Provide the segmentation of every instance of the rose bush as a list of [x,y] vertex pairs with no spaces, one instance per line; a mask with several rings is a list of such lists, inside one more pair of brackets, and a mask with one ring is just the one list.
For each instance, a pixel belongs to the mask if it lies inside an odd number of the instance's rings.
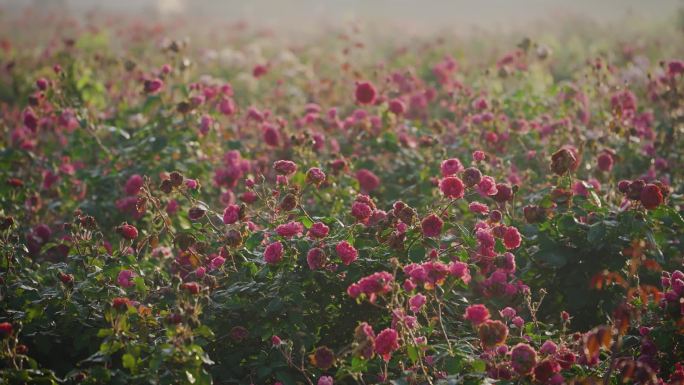
[[[611,35],[603,39],[610,56],[556,44],[557,58],[543,45],[526,40],[511,50],[485,55],[447,43],[397,55],[367,50],[364,45],[299,48],[271,45],[236,29],[231,51],[215,52],[217,42],[166,39],[175,35],[172,25],[143,25],[120,19],[128,28],[107,28],[74,22],[72,36],[46,42],[36,29],[34,39],[3,39],[0,54],[0,128],[2,132],[0,204],[0,374],[9,383],[193,383],[315,384],[354,383],[439,384],[488,382],[543,384],[582,383],[680,383],[684,382],[683,153],[684,66],[681,47],[654,43],[681,36],[643,33],[647,44],[632,46]],[[57,19],[47,18],[34,25],[55,25]],[[264,44],[264,52],[255,52],[253,44]]]

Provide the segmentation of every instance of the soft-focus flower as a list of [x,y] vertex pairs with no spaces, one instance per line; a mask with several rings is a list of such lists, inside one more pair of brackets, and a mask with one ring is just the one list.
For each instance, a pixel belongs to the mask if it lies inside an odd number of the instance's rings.
[[329,369],[334,364],[335,358],[334,352],[325,346],[321,346],[316,349],[312,355],[310,355],[310,360],[312,364],[320,369],[325,370]]
[[577,159],[574,153],[568,149],[562,148],[553,154],[551,160],[551,170],[558,175],[562,175],[575,169],[575,164],[577,163]]
[[557,347],[556,343],[551,340],[548,340],[544,342],[540,348],[539,352],[545,354],[550,355],[554,355],[557,351],[558,347]]
[[279,242],[275,242],[270,244],[265,248],[264,253],[264,258],[265,262],[272,265],[276,264],[282,260],[283,254],[283,244]]
[[389,361],[392,353],[399,348],[398,335],[397,331],[390,328],[382,330],[375,339],[375,352],[381,356],[382,356],[385,361]]
[[422,307],[426,302],[427,298],[423,295],[419,293],[409,298],[409,303],[411,311],[415,313],[419,312]]
[[11,323],[7,322],[3,322],[1,323],[0,324],[0,338],[6,338],[12,335],[13,331],[13,326]]
[[397,98],[390,101],[388,107],[390,111],[396,115],[401,115],[405,112],[406,108],[405,104],[402,100]]
[[283,175],[289,175],[294,174],[297,170],[297,166],[294,162],[287,160],[279,160],[274,162],[273,166],[277,173]]
[[126,269],[122,269],[119,273],[117,277],[117,284],[122,287],[127,288],[134,286],[133,278],[135,277],[135,273],[133,271]]
[[374,86],[369,82],[361,82],[356,85],[355,95],[356,101],[360,104],[372,104],[375,100],[377,92]]
[[336,251],[338,256],[342,261],[347,266],[357,259],[358,255],[358,251],[347,241],[340,241],[336,246]]
[[487,320],[480,324],[478,328],[478,332],[482,345],[487,348],[492,348],[495,346],[504,344],[508,335],[508,327],[502,322],[498,320]]
[[471,305],[467,307],[464,316],[465,319],[471,321],[472,324],[476,326],[481,324],[489,319],[490,315],[488,309],[484,305],[480,304],[474,304],[476,305]]
[[144,181],[141,175],[135,174],[128,179],[125,185],[125,190],[126,194],[130,196],[138,194],[143,185]]
[[309,229],[308,233],[309,237],[316,239],[321,239],[327,237],[330,228],[323,223],[321,222],[315,222]]
[[308,183],[318,186],[324,182],[326,178],[326,176],[324,172],[319,168],[314,167],[309,169],[306,174],[306,179],[307,183]]
[[524,343],[520,343],[514,347],[511,351],[511,363],[513,368],[518,374],[523,375],[527,375],[531,373],[534,368],[536,364],[537,354],[535,350],[530,346]]
[[430,238],[438,237],[441,233],[443,225],[443,221],[435,214],[430,214],[421,221],[421,226],[422,232],[425,237],[432,237]]
[[294,221],[279,225],[276,229],[276,233],[280,236],[284,237],[289,238],[303,234],[304,228],[300,222]]
[[311,248],[307,254],[307,264],[311,270],[316,270],[320,269],[325,266],[326,258],[324,251],[320,248]]
[[439,187],[441,191],[446,197],[454,199],[459,199],[463,197],[465,190],[463,183],[458,177],[451,176],[443,178],[440,182]]
[[365,169],[361,169],[356,172],[356,177],[363,192],[368,193],[378,188],[380,184],[380,180],[374,173],[369,170]]
[[551,358],[547,358],[542,361],[535,366],[533,371],[534,373],[535,380],[541,383],[546,383],[556,374],[560,372],[561,368],[559,364],[555,359]]
[[135,226],[124,223],[117,228],[117,232],[124,238],[128,240],[132,240],[138,237],[138,231],[136,227]]
[[240,218],[240,210],[241,212],[240,206],[239,206],[235,204],[230,204],[224,209],[223,216],[223,220],[224,224],[233,224],[237,222]]
[[654,184],[647,184],[641,189],[640,196],[640,200],[644,207],[649,210],[657,208],[661,204],[663,203],[663,195],[660,188]]
[[483,176],[479,182],[476,187],[476,191],[481,195],[486,197],[489,196],[496,195],[498,191],[496,187],[496,184],[493,178],[489,176]]
[[440,170],[443,177],[453,176],[460,172],[464,169],[462,164],[459,159],[455,158],[451,158],[441,162],[440,166]]
[[518,229],[512,226],[506,227],[503,237],[504,244],[507,250],[511,250],[517,248],[521,245],[521,241],[522,239]]
[[600,171],[609,172],[611,171],[613,167],[614,161],[612,154],[608,152],[603,152],[598,156],[597,161],[597,165]]

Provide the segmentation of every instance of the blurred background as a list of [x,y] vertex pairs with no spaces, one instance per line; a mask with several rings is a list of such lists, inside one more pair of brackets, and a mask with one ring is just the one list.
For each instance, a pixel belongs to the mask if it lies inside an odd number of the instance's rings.
[[355,20],[397,24],[407,28],[423,30],[448,29],[467,31],[475,29],[498,30],[523,28],[540,20],[550,20],[570,17],[598,23],[627,19],[637,21],[672,23],[684,5],[683,0],[0,0],[0,9],[11,12],[30,6],[48,11],[56,8],[83,15],[91,11],[124,12],[146,17],[173,17],[180,14],[212,19],[224,22],[246,21],[253,25],[297,30],[320,24],[334,25]]

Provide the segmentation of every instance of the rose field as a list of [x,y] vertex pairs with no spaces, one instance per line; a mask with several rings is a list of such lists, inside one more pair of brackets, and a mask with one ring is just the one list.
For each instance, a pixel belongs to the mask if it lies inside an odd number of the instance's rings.
[[444,30],[412,35],[395,25],[367,22],[320,26],[315,34],[283,34],[245,22],[204,23],[190,17],[156,18],[100,12],[81,17],[30,10],[0,13],[0,384],[257,384],[276,385],[401,384],[684,384],[684,13],[661,23],[625,23],[625,27],[567,19],[525,32],[460,34]]

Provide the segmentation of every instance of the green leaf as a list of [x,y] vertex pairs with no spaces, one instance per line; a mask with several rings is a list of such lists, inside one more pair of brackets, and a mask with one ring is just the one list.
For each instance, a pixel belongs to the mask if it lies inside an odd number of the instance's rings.
[[308,229],[313,225],[313,221],[306,216],[301,216],[300,215],[299,220],[303,225],[306,229]]
[[367,371],[368,361],[360,357],[353,357],[351,363],[351,371],[355,373],[362,373]]
[[245,248],[248,250],[253,251],[262,241],[264,237],[264,234],[260,232],[255,232],[249,236],[245,242]]
[[597,246],[603,241],[606,236],[607,232],[606,224],[602,221],[589,225],[589,230],[587,236],[587,240],[591,245]]
[[129,353],[125,353],[122,357],[122,363],[123,367],[128,369],[132,372],[136,372],[136,360],[134,356]]
[[418,350],[416,346],[412,345],[408,345],[407,348],[407,352],[409,357],[413,363],[416,363],[417,362],[419,357],[418,354]]
[[481,360],[474,360],[471,364],[472,370],[475,372],[484,372],[486,369],[486,365],[485,361]]

